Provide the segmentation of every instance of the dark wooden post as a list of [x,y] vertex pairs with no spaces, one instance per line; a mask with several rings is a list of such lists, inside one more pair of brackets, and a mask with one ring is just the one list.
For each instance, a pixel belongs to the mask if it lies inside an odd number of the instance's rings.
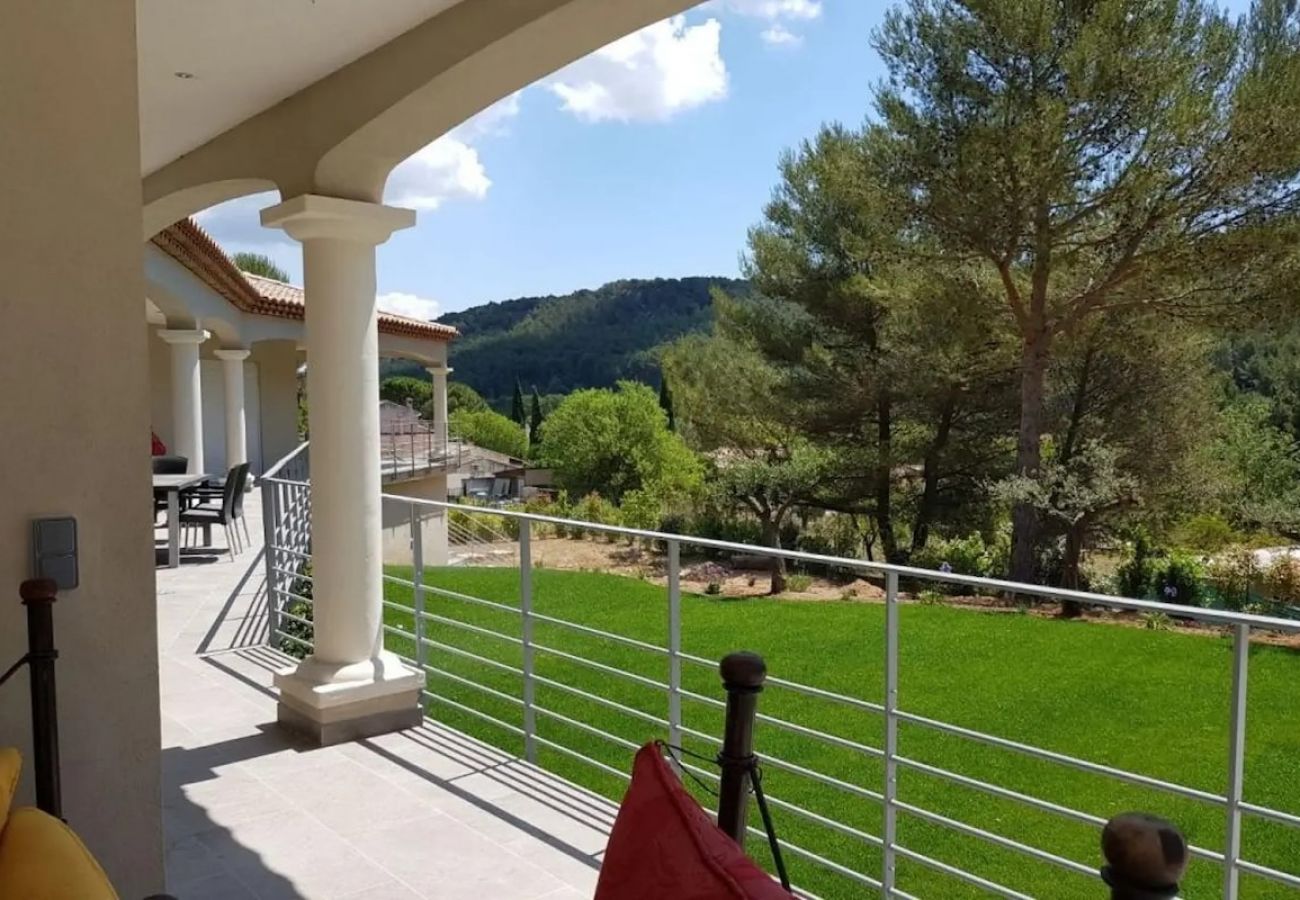
[[718,826],[743,848],[745,840],[751,772],[754,764],[753,739],[758,697],[766,678],[766,666],[761,656],[750,652],[738,652],[727,655],[720,663],[720,672],[727,695],[723,742],[718,761],[721,771],[718,812]]
[[1162,900],[1176,897],[1180,889],[1178,884],[1188,866],[1189,856],[1186,839],[1175,825],[1163,819],[1145,813],[1128,813],[1112,817],[1103,829],[1101,840],[1103,854],[1107,862],[1100,874],[1111,889],[1111,900]]
[[29,682],[31,695],[34,768],[37,807],[50,815],[62,819],[60,782],[55,662],[58,654],[54,644],[52,607],[57,591],[55,582],[45,579],[23,581],[20,587],[20,596],[27,609]]

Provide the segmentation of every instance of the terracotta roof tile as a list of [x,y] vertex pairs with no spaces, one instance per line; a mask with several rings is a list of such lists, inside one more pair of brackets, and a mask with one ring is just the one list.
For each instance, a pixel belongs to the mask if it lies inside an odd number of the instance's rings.
[[[301,320],[305,319],[305,296],[302,288],[283,282],[241,272],[212,238],[191,219],[184,219],[161,232],[153,238],[153,243],[189,270],[238,309],[248,313]],[[378,330],[383,333],[425,339],[447,341],[459,335],[454,327],[383,312],[378,314]]]

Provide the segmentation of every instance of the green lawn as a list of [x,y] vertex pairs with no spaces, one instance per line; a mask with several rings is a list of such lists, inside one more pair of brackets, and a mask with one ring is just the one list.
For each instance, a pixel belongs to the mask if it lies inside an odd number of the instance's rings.
[[[900,703],[908,711],[1217,793],[1225,791],[1230,643],[1225,639],[909,604],[901,609]],[[731,601],[686,594],[683,599],[683,650],[713,660],[737,648],[761,651],[773,675],[879,703],[883,693],[883,606],[851,602]],[[901,754],[1101,816],[1136,808],[1164,815],[1180,824],[1194,844],[1220,849],[1225,815],[1215,808],[906,725],[900,730]],[[1262,646],[1251,651],[1246,799],[1300,814],[1300,653]],[[668,627],[664,588],[617,575],[541,569],[533,574],[536,611],[664,646]],[[1097,833],[1086,826],[905,770],[900,773],[900,799],[1088,864],[1098,862]],[[909,847],[1035,896],[1095,900],[1104,894],[1098,883],[900,813],[900,840]],[[875,790],[881,789],[882,764],[853,752],[760,724],[757,750]],[[770,687],[759,706],[771,715],[880,747],[883,723],[873,714]],[[880,806],[785,771],[766,770],[767,793],[871,833],[880,834]],[[537,673],[661,717],[667,715],[665,694],[538,652]],[[660,680],[666,679],[666,661],[659,655],[538,623],[536,642]],[[880,850],[777,810],[780,836],[860,871],[879,876]],[[664,736],[643,721],[539,684],[537,704],[638,742]],[[428,585],[518,606],[518,572],[509,568],[449,568],[425,572]],[[1244,839],[1247,859],[1286,870],[1300,870],[1300,831],[1247,818]],[[539,717],[539,734],[627,771],[630,752],[563,723]],[[428,612],[517,636],[519,616],[430,593]],[[435,622],[426,624],[426,637],[516,666],[521,662],[518,646]],[[900,861],[900,887],[923,898],[982,897],[981,892],[910,862]],[[789,858],[793,881],[828,899],[867,896],[866,889],[803,859]],[[620,797],[625,783],[581,762],[542,747],[539,763],[610,797]],[[516,724],[523,723],[520,707],[432,674],[430,690]],[[429,663],[519,697],[519,676],[431,649]],[[433,701],[429,715],[511,752],[521,752],[521,737]],[[1185,898],[1220,897],[1218,867],[1196,860],[1184,885]],[[703,703],[684,701],[685,725],[720,735],[720,713]],[[686,664],[683,685],[699,693],[722,697],[715,670]],[[1297,897],[1300,893],[1247,875],[1241,886],[1245,898]],[[409,607],[411,589],[388,582],[387,600]],[[409,632],[414,616],[389,607],[386,621]],[[413,656],[412,641],[389,634],[389,648]],[[410,579],[410,568],[390,567],[389,574]],[[710,753],[710,746],[688,741],[690,749]]]

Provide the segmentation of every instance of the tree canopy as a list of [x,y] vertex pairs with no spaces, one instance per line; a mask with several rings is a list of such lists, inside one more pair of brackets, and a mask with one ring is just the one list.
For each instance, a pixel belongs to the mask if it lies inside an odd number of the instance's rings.
[[667,420],[653,389],[643,384],[621,381],[615,389],[588,389],[571,393],[541,424],[541,461],[553,469],[558,483],[573,496],[596,492],[617,503],[630,491],[648,491],[663,497],[692,492],[700,483],[701,465],[680,437],[667,429]]

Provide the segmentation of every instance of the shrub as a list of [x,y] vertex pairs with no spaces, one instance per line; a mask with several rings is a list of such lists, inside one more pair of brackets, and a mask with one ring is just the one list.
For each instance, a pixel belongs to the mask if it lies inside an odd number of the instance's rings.
[[960,539],[932,538],[923,549],[913,554],[910,561],[913,566],[966,575],[987,576],[993,563],[981,534],[973,533],[967,537]]
[[1149,612],[1142,615],[1142,619],[1143,627],[1148,630],[1163,631],[1170,630],[1173,621],[1168,615],[1158,612]]
[[798,535],[795,545],[797,549],[806,552],[839,557],[859,558],[862,554],[862,538],[851,516],[837,512],[812,518],[802,532]]
[[708,583],[705,589],[705,594],[712,596],[720,595],[722,591],[721,583],[714,581]]
[[[596,492],[591,492],[581,499],[574,508],[573,513],[576,518],[582,521],[606,525],[619,525],[621,521],[620,512],[616,506]],[[583,536],[581,530],[578,534],[570,536],[578,537]]]
[[1258,566],[1253,553],[1243,548],[1231,551],[1218,557],[1209,564],[1208,575],[1223,605],[1232,609],[1242,609],[1252,602],[1252,594],[1255,587],[1261,580],[1263,575]]
[[1264,576],[1264,592],[1267,598],[1275,603],[1287,605],[1300,605],[1300,562],[1288,555],[1281,555],[1268,568]]
[[[302,571],[303,577],[295,578],[288,590],[304,599],[289,598],[282,610],[297,619],[282,617],[278,620],[279,635],[275,645],[283,652],[298,659],[304,659],[310,655],[311,649],[301,641],[311,642],[314,638],[314,627],[311,623],[314,619],[313,611],[314,607],[310,601],[313,597],[313,583],[310,579],[311,567],[307,562]],[[302,622],[296,619],[307,620]]]
[[1204,514],[1188,518],[1174,530],[1173,540],[1179,545],[1206,553],[1217,553],[1232,544],[1240,541],[1241,537],[1227,520],[1219,516],[1211,514]]
[[805,574],[792,574],[787,577],[786,582],[787,590],[797,593],[807,591],[811,586],[813,582],[813,578],[809,575]]
[[1155,563],[1149,540],[1145,534],[1139,533],[1134,540],[1129,557],[1117,568],[1116,575],[1118,591],[1122,596],[1133,598],[1145,598],[1151,593],[1155,572]]
[[1204,566],[1196,559],[1188,555],[1175,553],[1160,561],[1153,570],[1151,585],[1157,598],[1165,602],[1188,606],[1202,606],[1206,597],[1205,574]]
[[649,489],[637,489],[629,491],[624,495],[620,510],[622,524],[626,527],[644,530],[653,530],[659,525],[662,507],[660,500]]
[[918,601],[925,605],[936,605],[941,603],[943,599],[943,594],[937,590],[931,589],[924,589],[917,596]]

